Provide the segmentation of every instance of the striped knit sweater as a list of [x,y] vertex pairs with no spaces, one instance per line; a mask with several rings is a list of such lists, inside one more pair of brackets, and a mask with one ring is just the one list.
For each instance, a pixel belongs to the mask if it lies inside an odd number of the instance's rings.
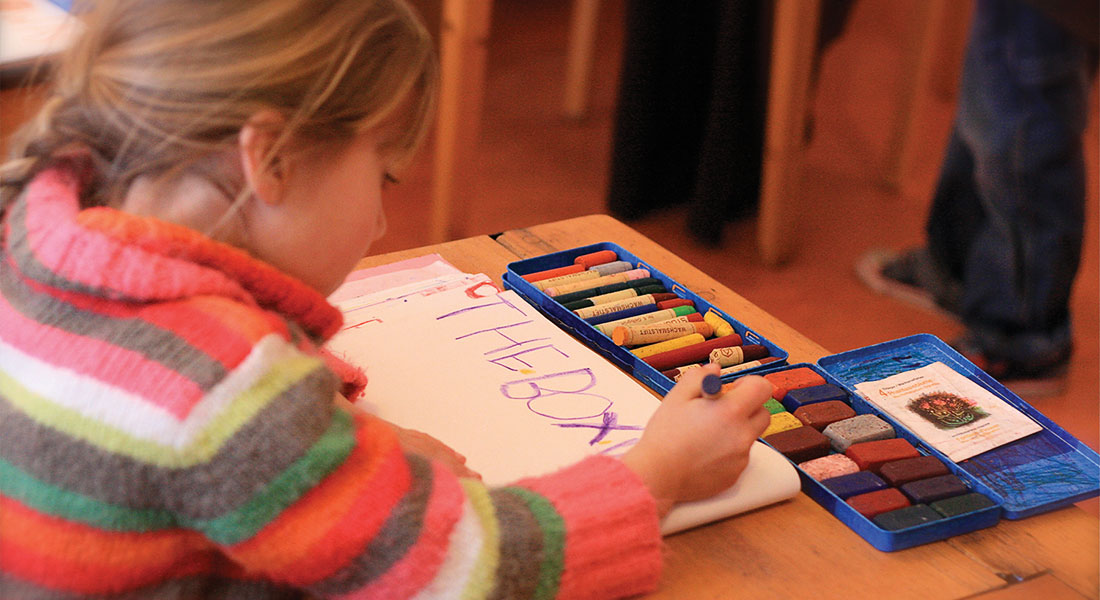
[[348,598],[596,598],[624,596],[653,590],[661,568],[660,539],[654,502],[636,476],[615,459],[590,458],[560,472],[495,489],[457,478],[441,466],[402,452],[391,427],[373,418],[347,414],[331,402],[339,382],[320,356],[319,345],[339,328],[341,315],[317,293],[242,252],[178,226],[101,207],[80,210],[78,201],[85,171],[70,162],[40,173],[4,218],[0,258],[0,598],[258,598],[306,596]]

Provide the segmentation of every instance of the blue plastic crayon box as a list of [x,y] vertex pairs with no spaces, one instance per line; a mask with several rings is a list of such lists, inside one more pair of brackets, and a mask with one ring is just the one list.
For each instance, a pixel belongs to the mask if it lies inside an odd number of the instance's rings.
[[[834,490],[839,486],[823,484],[793,462],[801,475],[803,491],[878,550],[895,551],[994,526],[1001,518],[1019,519],[1064,507],[1100,494],[1100,455],[1062,429],[935,336],[920,334],[824,357],[815,364],[788,365],[786,352],[623,248],[611,243],[601,243],[513,262],[503,276],[504,283],[563,328],[662,395],[675,383],[524,279],[523,275],[571,265],[576,257],[601,250],[614,250],[620,259],[646,269],[680,297],[692,300],[700,313],[715,309],[742,337],[746,344],[763,344],[779,361],[723,378],[728,381],[746,374],[766,374],[806,367],[845,392],[845,401],[857,415],[874,415],[890,425],[896,437],[908,441],[922,457],[934,457],[965,484],[967,492],[980,494],[992,501],[990,505],[959,514],[940,515],[926,521],[898,528],[879,519],[867,517]],[[862,397],[855,389],[857,383],[877,380],[925,366],[939,361],[986,389],[1040,425],[1040,432],[956,463]]]
[[[660,281],[665,289],[683,299],[691,300],[699,313],[714,312],[733,327],[735,333],[741,336],[742,343],[762,345],[767,349],[769,357],[777,358],[780,365],[789,357],[787,352],[682,285],[618,245],[605,242],[558,252],[510,263],[502,277],[505,287],[513,290],[558,325],[588,345],[652,389],[664,396],[675,382],[624,348],[614,343],[612,339],[525,279],[524,275],[572,265],[577,257],[604,250],[612,250],[620,260],[649,271],[650,276]],[[746,369],[745,373],[757,372],[769,364],[753,369]],[[725,380],[732,380],[735,375],[728,375]]]

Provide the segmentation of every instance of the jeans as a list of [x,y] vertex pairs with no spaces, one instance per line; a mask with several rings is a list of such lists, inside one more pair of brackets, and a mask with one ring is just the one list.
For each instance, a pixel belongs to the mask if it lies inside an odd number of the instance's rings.
[[1023,2],[1012,0],[978,0],[963,69],[956,117],[927,224],[928,249],[935,265],[962,290],[957,308],[971,342],[990,358],[1028,364],[1061,362],[1072,349],[1069,307],[1070,290],[1080,261],[1084,225],[1085,169],[1082,145],[1093,62],[1090,48]]

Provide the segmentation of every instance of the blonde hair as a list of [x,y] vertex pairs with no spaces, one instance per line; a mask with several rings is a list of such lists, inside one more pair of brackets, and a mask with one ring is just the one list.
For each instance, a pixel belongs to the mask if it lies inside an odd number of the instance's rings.
[[260,110],[275,109],[287,119],[274,151],[294,138],[320,144],[345,142],[361,131],[374,130],[380,134],[380,152],[395,162],[405,161],[425,137],[436,94],[436,61],[429,34],[404,0],[100,0],[91,4],[85,35],[64,55],[54,76],[52,93],[39,114],[14,137],[10,161],[0,167],[0,213],[6,208],[28,181],[54,158],[74,147],[90,152],[96,167],[96,181],[80,200],[83,206],[105,205],[118,198],[138,176],[195,172],[215,179],[218,169],[210,167],[210,158],[235,147],[241,127]]

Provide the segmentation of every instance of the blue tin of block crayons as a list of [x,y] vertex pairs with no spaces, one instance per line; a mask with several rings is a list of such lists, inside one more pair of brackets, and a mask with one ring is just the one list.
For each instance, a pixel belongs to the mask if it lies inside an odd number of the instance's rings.
[[[615,344],[610,338],[523,278],[522,275],[573,265],[575,257],[603,250],[613,250],[619,259],[648,270],[653,278],[660,280],[668,290],[694,303],[697,311],[704,314],[712,309],[742,337],[743,344],[758,344],[767,348],[769,355],[780,360],[743,373],[754,373],[765,367],[786,363],[788,353],[681,284],[655,268],[644,260],[614,243],[605,242],[557,252],[509,263],[502,279],[506,288],[513,290],[562,328],[583,341],[650,388],[664,396],[675,382],[624,348]],[[728,382],[742,373],[725,377]]]
[[[921,454],[933,456],[942,462],[974,492],[981,493],[993,501],[993,506],[897,530],[884,529],[851,507],[846,501],[800,469],[803,491],[878,550],[896,551],[993,526],[1002,518],[1018,519],[1060,508],[1100,494],[1100,455],[1058,426],[935,336],[920,334],[824,357],[815,364],[769,366],[756,374],[763,374],[805,366],[848,391],[850,404],[857,414],[874,414],[893,426],[897,435],[913,444]],[[1041,431],[956,463],[917,436],[907,427],[876,407],[854,390],[857,383],[877,380],[935,363],[941,362],[967,377],[1003,400],[1040,425]]]

